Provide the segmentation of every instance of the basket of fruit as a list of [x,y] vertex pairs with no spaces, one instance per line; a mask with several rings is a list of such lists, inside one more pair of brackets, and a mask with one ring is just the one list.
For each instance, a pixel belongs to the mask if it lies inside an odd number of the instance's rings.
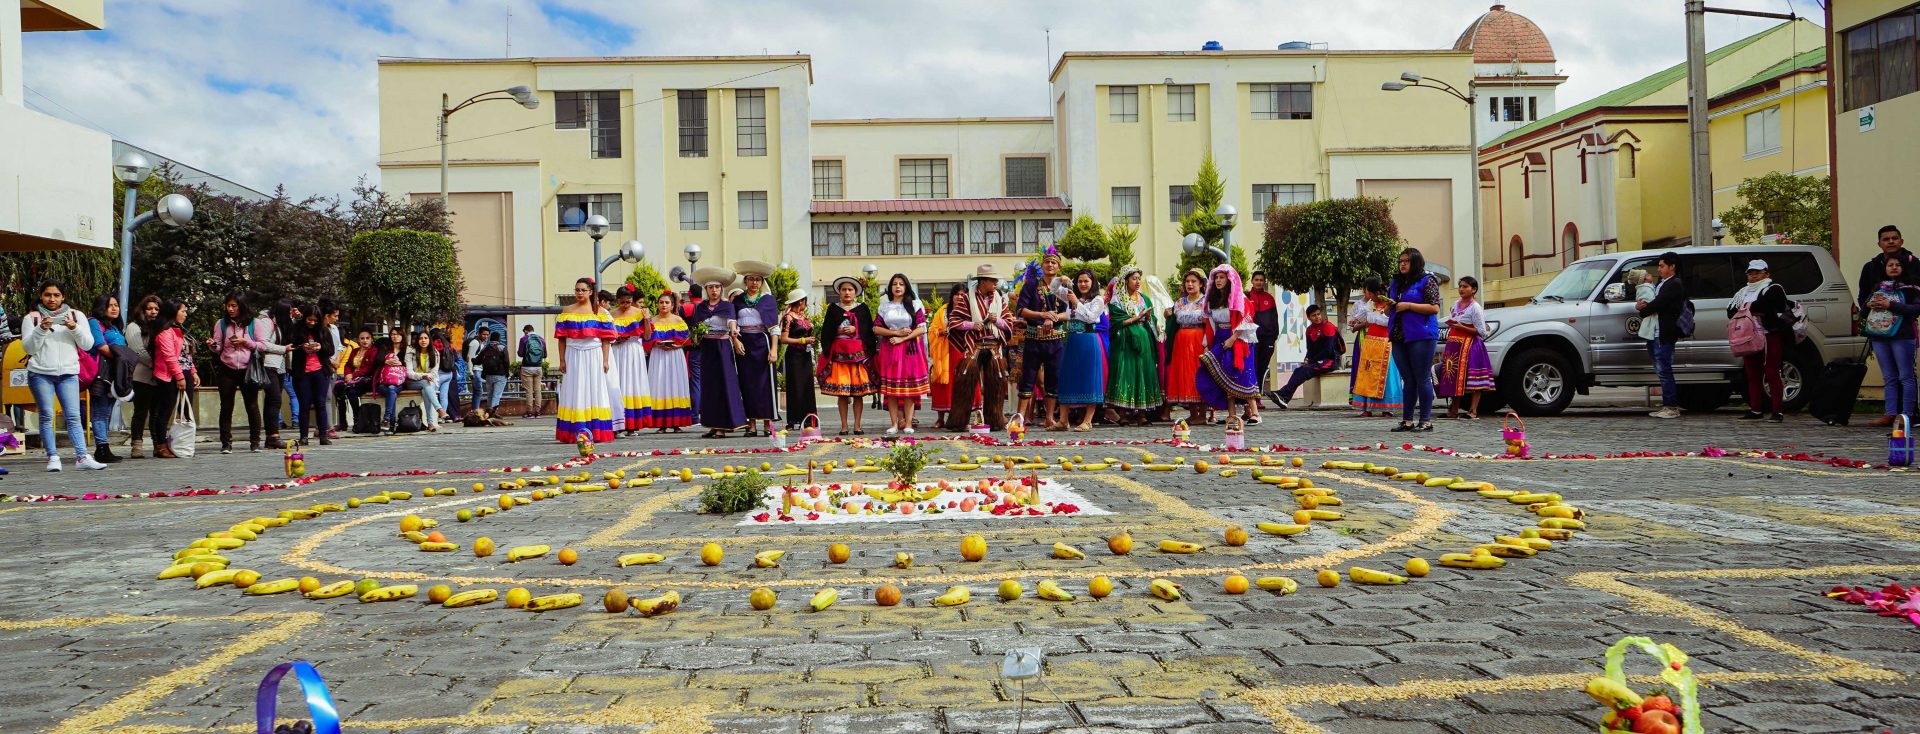
[[[325,683],[313,666],[304,660],[277,665],[263,679],[256,694],[256,730],[258,734],[339,734],[341,730],[339,715]],[[308,718],[276,726],[276,701],[280,682],[290,671],[296,677],[308,710]]]
[[[1647,637],[1628,636],[1608,648],[1604,675],[1592,678],[1586,685],[1586,693],[1609,708],[1601,717],[1602,731],[1606,734],[1703,734],[1697,695],[1697,680],[1687,664],[1688,655],[1669,644],[1656,644]],[[1643,697],[1629,685],[1623,667],[1625,654],[1634,648],[1644,651],[1661,663],[1659,678],[1671,687],[1672,695],[1658,689]]]
[[809,441],[823,438],[817,414],[808,413],[802,421],[800,438],[804,441]]
[[1224,447],[1231,450],[1242,450],[1246,449],[1245,432],[1245,422],[1240,416],[1234,416],[1229,419],[1224,432]]
[[283,462],[286,475],[290,478],[297,478],[305,475],[306,469],[303,453],[298,443],[294,441],[288,441],[285,447]]
[[1505,444],[1506,455],[1521,458],[1528,458],[1530,448],[1526,438],[1526,434],[1523,421],[1516,413],[1510,412],[1503,415],[1501,424],[1502,438]]
[[1911,433],[1911,425],[1909,416],[1902,414],[1895,417],[1889,443],[1889,466],[1902,467],[1910,467],[1914,465],[1915,453],[1915,441]]
[[588,432],[582,431],[576,435],[576,443],[579,455],[582,457],[588,457],[592,455],[594,450],[594,445],[591,436]]

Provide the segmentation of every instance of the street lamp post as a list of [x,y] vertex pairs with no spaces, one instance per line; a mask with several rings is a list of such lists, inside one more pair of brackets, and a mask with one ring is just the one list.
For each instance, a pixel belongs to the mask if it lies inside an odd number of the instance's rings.
[[1233,205],[1223,203],[1214,212],[1216,219],[1223,225],[1221,247],[1216,247],[1209,244],[1204,236],[1192,232],[1182,239],[1182,249],[1185,254],[1192,256],[1205,252],[1220,258],[1222,264],[1231,264],[1230,254],[1233,248],[1232,239],[1232,231],[1237,223],[1237,210]]
[[[451,116],[460,110],[477,103],[498,100],[512,100],[530,110],[539,108],[539,99],[526,85],[517,85],[505,89],[486,92],[473,96],[456,105],[449,106],[450,96],[443,92],[440,114],[438,118],[437,135],[440,151],[440,180],[441,200],[444,212],[448,201],[448,123]],[[508,96],[489,96],[503,94]]]
[[1407,71],[1400,74],[1400,81],[1389,81],[1380,85],[1383,91],[1397,92],[1411,87],[1432,89],[1446,93],[1463,102],[1466,106],[1469,123],[1469,176],[1466,182],[1469,188],[1472,231],[1470,240],[1476,253],[1472,262],[1477,263],[1480,256],[1478,252],[1483,235],[1481,228],[1481,210],[1479,176],[1476,94],[1469,89],[1464,91],[1440,80],[1426,78],[1415,72]]
[[124,314],[129,308],[131,265],[135,229],[148,222],[158,219],[169,226],[180,227],[191,221],[194,211],[192,201],[179,194],[168,194],[160,198],[153,210],[136,216],[138,188],[151,174],[153,168],[146,156],[134,151],[126,151],[116,161],[114,167],[115,176],[125,187],[123,202],[121,234],[121,256],[118,298]]

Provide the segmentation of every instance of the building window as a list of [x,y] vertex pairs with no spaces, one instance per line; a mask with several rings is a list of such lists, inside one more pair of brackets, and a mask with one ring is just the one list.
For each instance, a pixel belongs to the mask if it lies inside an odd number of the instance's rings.
[[1017,238],[1015,220],[974,220],[969,223],[969,238],[972,254],[1011,254],[1016,250]]
[[708,153],[708,133],[707,92],[703,90],[679,90],[678,95],[678,113],[679,153],[681,157],[706,157]]
[[704,192],[681,192],[679,196],[680,224],[680,230],[707,230],[709,226],[709,207],[708,194]]
[[1538,97],[1526,97],[1527,101],[1527,121],[1538,121]]
[[817,160],[812,162],[813,188],[812,198],[818,200],[836,200],[844,198],[843,162],[839,160]]
[[1047,195],[1046,157],[1010,157],[1004,159],[1004,195],[1008,197],[1042,197]]
[[888,221],[886,222],[868,222],[866,255],[913,255],[913,223],[905,221]]
[[590,156],[594,158],[621,158],[621,107],[618,91],[561,91],[555,93],[555,129],[588,129],[590,133]]
[[1186,185],[1170,185],[1169,190],[1169,219],[1173,222],[1180,222],[1188,214],[1194,211],[1195,205],[1190,186]]
[[1536,97],[1529,96],[1501,97],[1488,97],[1488,121],[1493,122],[1529,122],[1538,120],[1538,101]]
[[1621,172],[1620,178],[1633,179],[1637,177],[1637,149],[1631,145],[1624,145],[1619,148]]
[[1274,84],[1250,84],[1252,118],[1258,120],[1303,120],[1312,119],[1312,85],[1307,83],[1296,83]]
[[919,252],[923,255],[957,255],[965,253],[964,223],[959,220],[938,220],[936,221],[920,221],[919,226]]
[[623,222],[622,194],[561,194],[556,197],[559,212],[558,231],[567,232],[582,231],[585,220],[592,215],[601,215],[607,219],[610,231],[621,231]]
[[1177,122],[1194,121],[1196,117],[1195,108],[1195,85],[1169,85],[1167,89],[1168,99],[1168,121]]
[[1745,115],[1745,156],[1751,158],[1768,155],[1779,152],[1781,148],[1780,107],[1776,105]]
[[1110,121],[1118,123],[1132,123],[1138,121],[1138,88],[1134,86],[1109,86],[1109,107]]
[[900,199],[942,199],[949,198],[949,162],[945,159],[902,159],[899,163],[899,185]]
[[768,193],[764,191],[742,191],[738,193],[739,225],[741,229],[768,229]]
[[1118,224],[1140,224],[1141,218],[1140,187],[1113,187],[1111,191],[1112,213],[1112,222]]
[[1022,219],[1022,252],[1037,252],[1042,245],[1051,245],[1063,234],[1069,225],[1069,221],[1065,219]]
[[767,154],[765,89],[741,89],[735,91],[735,116],[736,122],[738,154],[743,157],[763,156]]
[[856,222],[814,222],[812,226],[812,254],[816,256],[860,256],[860,224]]
[[1845,104],[1848,109],[1855,109],[1893,98],[1920,91],[1920,58],[1920,44],[1916,44],[1916,22],[1920,20],[1915,8],[1910,7],[1845,31],[1842,35],[1844,46],[1840,56],[1845,64]]
[[1310,184],[1256,184],[1252,186],[1253,221],[1263,221],[1268,208],[1278,206],[1282,207],[1294,204],[1309,203],[1314,200],[1314,186]]

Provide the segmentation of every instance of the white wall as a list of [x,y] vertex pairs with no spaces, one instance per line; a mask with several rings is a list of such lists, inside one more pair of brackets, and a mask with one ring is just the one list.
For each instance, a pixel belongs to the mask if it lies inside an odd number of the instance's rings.
[[112,142],[108,135],[54,118],[6,101],[0,101],[0,249],[22,250],[80,247],[110,248],[117,243],[117,232],[113,229]]
[[[1051,120],[1041,118],[1004,121],[956,119],[937,122],[815,122],[811,132],[812,158],[843,158],[844,199],[873,200],[897,198],[897,157],[949,156],[949,198],[982,198],[1003,196],[1003,155],[1053,155],[1055,145]],[[1049,166],[1049,195],[1059,194],[1059,182]],[[811,192],[810,163],[806,191]]]

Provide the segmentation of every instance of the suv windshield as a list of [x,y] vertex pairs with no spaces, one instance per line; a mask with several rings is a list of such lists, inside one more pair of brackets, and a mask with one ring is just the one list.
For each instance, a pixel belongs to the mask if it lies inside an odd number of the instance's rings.
[[1593,292],[1596,286],[1608,275],[1614,264],[1611,259],[1576,263],[1564,270],[1545,287],[1537,298],[1541,300],[1582,300],[1588,298]]

